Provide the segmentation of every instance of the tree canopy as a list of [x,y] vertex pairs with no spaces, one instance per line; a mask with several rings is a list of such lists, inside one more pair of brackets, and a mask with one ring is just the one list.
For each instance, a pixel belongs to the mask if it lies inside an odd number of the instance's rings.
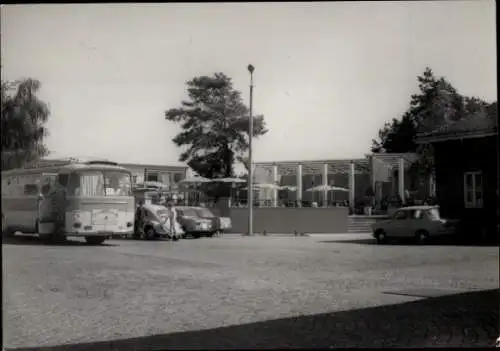
[[[243,155],[248,151],[249,115],[249,110],[243,102],[241,93],[234,89],[231,78],[223,73],[216,73],[212,76],[201,76],[193,78],[186,83],[189,100],[181,102],[181,106],[177,108],[171,108],[165,112],[166,120],[179,124],[182,131],[172,139],[173,143],[183,150],[178,160],[185,162],[199,175],[210,178],[223,177],[229,177],[233,175],[233,166],[235,161],[243,159]],[[253,116],[253,137],[264,135],[267,131],[263,115]]]
[[2,145],[2,170],[10,169],[20,167],[29,162],[35,161],[49,153],[44,143],[44,139],[47,134],[46,124],[49,118],[50,113],[47,104],[38,98],[36,94],[39,90],[41,86],[40,82],[34,79],[27,79],[15,82],[5,81],[1,81],[1,123]]
[[391,122],[387,122],[379,131],[378,138],[373,140],[372,152],[390,152],[397,153],[417,151],[417,146],[414,142],[417,132],[432,131],[445,123],[459,120],[480,112],[495,116],[497,112],[497,102],[489,103],[477,97],[462,96],[444,77],[437,78],[429,67],[422,74],[418,78],[420,92],[411,96],[410,105],[408,109],[401,118],[393,118]]
[[414,141],[417,133],[437,128],[446,121],[455,121],[461,119],[464,115],[465,110],[462,96],[456,90],[444,77],[437,78],[429,67],[421,75],[417,77],[419,85],[420,92],[411,96],[410,105],[407,111],[403,114],[401,118],[393,118],[391,122],[387,122],[379,131],[378,138],[373,140],[372,152],[388,152],[393,153],[416,152],[417,146]]
[[433,166],[432,155],[432,148],[426,145],[420,146],[415,143],[417,133],[435,130],[445,123],[454,122],[480,112],[493,115],[497,113],[496,102],[488,103],[476,97],[470,97],[462,96],[444,77],[436,77],[430,68],[426,68],[424,72],[417,78],[419,85],[419,93],[412,95],[408,110],[399,118],[393,118],[391,122],[385,123],[378,133],[378,138],[373,140],[371,151],[375,153],[385,152],[390,153],[397,153],[416,152],[421,156],[417,164],[426,172],[430,172]]

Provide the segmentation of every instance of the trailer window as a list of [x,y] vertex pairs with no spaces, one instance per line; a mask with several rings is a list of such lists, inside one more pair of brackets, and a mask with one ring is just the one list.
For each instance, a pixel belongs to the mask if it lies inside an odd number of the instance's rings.
[[464,175],[464,201],[465,207],[472,208],[481,208],[483,205],[483,181],[481,172],[465,172]]

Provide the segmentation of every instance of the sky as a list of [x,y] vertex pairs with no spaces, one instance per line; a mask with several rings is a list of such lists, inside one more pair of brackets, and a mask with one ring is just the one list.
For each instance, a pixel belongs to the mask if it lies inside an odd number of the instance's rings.
[[185,82],[196,76],[224,72],[233,79],[234,87],[242,92],[246,104],[249,99],[248,63],[254,66],[254,113],[264,114],[269,131],[266,135],[254,140],[254,162],[270,161],[359,158],[370,152],[371,141],[385,122],[401,115],[408,107],[410,95],[418,91],[416,77],[429,65],[437,76],[445,76],[460,93],[494,101],[497,95],[495,2],[483,0],[466,1],[238,3],[1,5],[1,43],[2,79],[37,78],[43,85],[38,96],[48,103],[51,111],[47,142],[52,158],[68,156],[102,157],[125,163],[170,164],[177,162],[180,152],[171,141],[180,128],[164,119],[164,110],[178,106],[186,97]]

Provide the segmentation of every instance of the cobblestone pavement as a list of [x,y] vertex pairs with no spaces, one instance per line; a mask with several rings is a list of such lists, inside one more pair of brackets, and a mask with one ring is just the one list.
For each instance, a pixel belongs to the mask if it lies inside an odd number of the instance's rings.
[[[75,241],[59,245],[43,245],[32,239],[19,239],[3,244],[3,341],[6,349],[79,343],[82,349],[129,350],[169,348],[243,348],[372,347],[493,346],[498,333],[498,289],[499,283],[497,247],[372,245],[367,235],[350,234],[336,236],[334,241],[324,237],[251,237],[184,240],[178,242],[113,240],[102,246],[88,246]],[[53,348],[68,349],[75,346]]]

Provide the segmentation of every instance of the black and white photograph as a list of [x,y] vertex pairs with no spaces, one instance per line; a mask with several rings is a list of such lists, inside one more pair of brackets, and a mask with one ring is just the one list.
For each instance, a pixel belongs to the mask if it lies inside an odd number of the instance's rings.
[[446,0],[436,1],[219,2],[8,4],[1,5],[1,108],[2,350],[109,350],[283,349],[500,347],[500,251],[500,220],[496,2],[492,0]]

